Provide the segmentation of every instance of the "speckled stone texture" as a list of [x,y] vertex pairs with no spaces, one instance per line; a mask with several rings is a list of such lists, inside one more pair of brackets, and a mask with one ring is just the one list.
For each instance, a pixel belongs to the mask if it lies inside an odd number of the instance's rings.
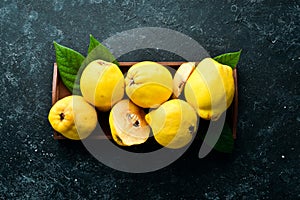
[[[0,92],[0,141],[0,199],[182,199],[300,199],[300,194],[300,148],[300,139],[299,135],[300,119],[299,73],[300,65],[300,2],[296,0],[215,0],[151,1],[83,0],[48,0],[44,1],[22,0],[0,0],[1,45]],[[105,166],[92,157],[80,143],[53,141],[52,130],[46,118],[51,105],[52,64],[56,60],[52,41],[55,41],[75,49],[86,55],[90,32],[101,41],[123,30],[148,26],[169,28],[188,35],[200,43],[213,56],[223,53],[243,49],[242,56],[238,67],[239,85],[239,111],[238,134],[234,154],[227,156],[214,153],[201,160],[197,158],[198,147],[187,152],[183,157],[164,169],[146,174],[130,174],[116,171]],[[140,52],[135,52],[125,56],[124,60],[140,60],[147,59],[162,60],[179,59],[165,52],[147,50]]]

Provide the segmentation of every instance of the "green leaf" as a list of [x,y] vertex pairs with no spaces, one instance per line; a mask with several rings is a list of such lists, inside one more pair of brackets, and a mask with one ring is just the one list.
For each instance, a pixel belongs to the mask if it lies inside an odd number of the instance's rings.
[[84,56],[74,50],[54,42],[54,45],[56,53],[56,61],[61,78],[64,84],[68,89],[71,92],[73,92],[73,89],[78,90],[79,86],[78,83],[75,83],[76,78],[80,67],[85,58],[84,57]]
[[90,41],[88,50],[88,54],[96,47],[101,44],[100,43],[97,39],[96,39],[93,37],[94,36],[90,34]]
[[214,147],[214,149],[220,152],[228,153],[232,153],[234,146],[234,142],[233,135],[232,131],[227,123],[225,123],[221,134],[220,137]]
[[[221,133],[218,140],[215,144],[213,148],[214,149],[217,151],[225,153],[232,153],[234,147],[234,143],[233,134],[228,124],[225,122]],[[206,140],[206,145],[212,146],[213,138],[209,138],[211,139]],[[206,135],[204,134],[205,135],[200,135],[200,137],[203,141],[205,139]]]
[[214,57],[214,61],[215,60],[220,63],[226,65],[230,66],[233,70],[235,68],[239,61],[241,52],[243,50],[241,50],[237,52],[234,52],[222,54],[218,56]]
[[115,58],[109,50],[96,39],[90,34],[90,41],[88,50],[88,54],[87,59],[86,59],[88,63],[94,60],[100,59],[108,62],[112,62],[119,66],[119,64]]

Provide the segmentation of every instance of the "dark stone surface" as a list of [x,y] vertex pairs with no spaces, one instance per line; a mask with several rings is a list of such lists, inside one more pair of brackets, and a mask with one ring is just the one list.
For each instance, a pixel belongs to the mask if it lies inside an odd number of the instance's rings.
[[[49,0],[45,1],[1,0],[0,5],[1,41],[0,98],[0,131],[0,199],[88,199],[92,198],[105,199],[125,199],[138,198],[163,199],[299,199],[300,189],[300,153],[299,146],[300,108],[299,84],[300,54],[300,2],[295,0],[286,1],[272,0],[215,0],[153,1],[81,0]],[[197,41],[213,55],[244,49],[238,68],[240,108],[239,112],[238,135],[234,152],[231,156],[211,155],[201,161],[195,152],[188,154],[171,165],[158,171],[145,174],[130,174],[116,171],[105,166],[92,157],[81,144],[53,141],[52,130],[46,118],[51,105],[52,64],[55,60],[53,40],[86,54],[90,32],[101,41],[121,31],[145,26],[164,27],[184,33]],[[167,60],[167,56],[158,52],[130,56],[138,59],[148,59],[147,55]]]

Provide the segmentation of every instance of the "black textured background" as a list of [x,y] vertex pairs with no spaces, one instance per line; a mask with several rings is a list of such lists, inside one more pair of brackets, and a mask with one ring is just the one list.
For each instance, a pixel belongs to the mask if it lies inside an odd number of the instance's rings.
[[[296,0],[215,0],[151,1],[85,0],[47,0],[43,1],[11,0],[0,0],[1,39],[0,104],[0,199],[129,199],[133,198],[168,199],[300,199],[300,149],[299,125],[300,121],[299,71],[300,66],[300,3]],[[79,144],[54,141],[52,137],[52,130],[48,122],[47,117],[51,104],[52,65],[55,60],[53,40],[70,47],[86,55],[90,33],[101,41],[123,30],[149,26],[169,28],[188,35],[200,43],[213,56],[223,53],[243,49],[242,56],[238,67],[239,85],[239,111],[238,136],[234,152],[231,156],[213,155],[201,160],[192,152],[165,168],[155,172],[144,174],[129,174],[113,170],[98,162]],[[152,51],[144,53],[131,54],[126,59],[152,59],[169,60],[168,54]]]

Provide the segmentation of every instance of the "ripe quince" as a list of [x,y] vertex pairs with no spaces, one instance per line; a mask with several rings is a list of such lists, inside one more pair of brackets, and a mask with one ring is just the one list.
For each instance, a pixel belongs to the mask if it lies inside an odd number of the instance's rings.
[[197,131],[198,123],[198,118],[195,110],[186,102],[182,100],[178,99],[173,99],[164,103],[156,109],[149,112],[145,117],[146,121],[150,126],[152,130],[155,140],[160,144],[165,147],[173,149],[177,149],[185,146],[190,142]]
[[178,69],[177,70],[174,76],[173,81],[173,98],[179,98],[189,77],[194,70],[196,66],[195,67],[196,63],[194,62],[185,62],[187,63],[182,63]]
[[49,112],[48,119],[51,125],[56,131],[60,133],[67,138],[77,140],[83,139],[89,136],[95,128],[97,123],[97,114],[95,108],[85,101],[83,97],[75,95],[71,95],[64,98],[56,102],[52,107]]
[[211,58],[205,58],[199,63],[188,79],[184,89],[184,94],[187,101],[189,103],[194,107],[201,118],[214,121],[218,120],[221,115],[231,104],[235,93],[233,73],[232,68],[226,65],[221,64]]
[[139,107],[126,98],[114,105],[110,113],[109,117],[109,121],[111,132],[113,138],[116,143],[122,146],[128,146],[135,145],[143,143],[148,139],[150,131],[150,127],[148,125],[145,120],[145,113],[142,108]]
[[113,63],[100,60],[95,60],[88,64],[82,73],[80,80],[80,88],[84,99],[96,107],[99,111],[106,111],[110,110],[112,106],[123,98],[124,94],[124,77],[121,71],[117,65]]
[[172,93],[172,76],[168,69],[162,65],[158,63],[150,61],[144,61],[133,65],[129,69],[125,79],[126,93],[132,102],[139,106],[143,108],[150,108],[157,107],[169,99]]

